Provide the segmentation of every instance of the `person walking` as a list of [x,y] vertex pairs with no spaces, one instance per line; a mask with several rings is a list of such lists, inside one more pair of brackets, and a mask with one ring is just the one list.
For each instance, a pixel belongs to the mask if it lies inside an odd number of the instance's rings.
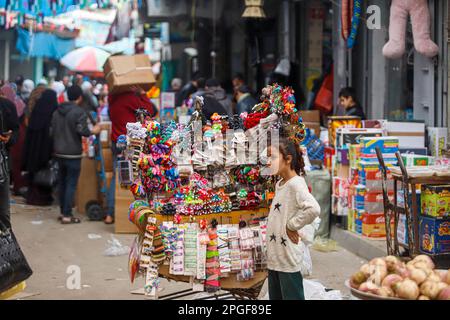
[[19,121],[14,103],[4,96],[1,90],[0,93],[0,222],[7,228],[11,229],[10,212],[9,171],[9,149],[16,143],[19,133]]
[[72,207],[75,193],[81,169],[82,147],[82,137],[88,137],[94,134],[100,133],[101,129],[98,123],[89,131],[86,112],[81,108],[82,98],[82,91],[79,86],[75,85],[68,88],[67,93],[69,102],[61,104],[53,114],[51,124],[54,147],[54,155],[58,161],[59,167],[59,182],[58,189],[61,215],[59,219],[62,224],[81,223],[80,219],[73,216],[72,211]]
[[271,161],[270,166],[272,173],[281,177],[276,186],[275,196],[270,209],[267,227],[267,259],[269,300],[304,300],[303,278],[301,272],[303,265],[304,249],[301,245],[301,236],[298,231],[310,224],[320,215],[320,206],[310,193],[304,178],[305,173],[304,168],[303,156],[297,144],[285,138],[281,138],[277,146],[271,145]]
[[[25,187],[27,186],[26,179],[22,176],[21,165],[22,156],[26,130],[24,121],[25,115],[24,117],[25,104],[22,99],[18,96],[17,87],[15,83],[7,83],[0,89],[4,97],[10,100],[14,104],[19,121],[19,133],[17,137],[17,140],[14,145],[11,146],[10,151],[10,160],[11,175],[13,187],[13,195],[23,195]],[[23,91],[25,84],[25,80],[22,86]]]
[[29,188],[26,197],[26,204],[40,206],[48,206],[53,203],[52,190],[52,186],[45,186],[37,185],[35,181],[35,177],[38,172],[47,168],[52,157],[53,149],[53,143],[50,131],[52,116],[56,110],[58,105],[57,98],[57,94],[54,90],[46,89],[37,100],[31,113],[26,131],[25,142],[22,163],[22,168],[28,175]]

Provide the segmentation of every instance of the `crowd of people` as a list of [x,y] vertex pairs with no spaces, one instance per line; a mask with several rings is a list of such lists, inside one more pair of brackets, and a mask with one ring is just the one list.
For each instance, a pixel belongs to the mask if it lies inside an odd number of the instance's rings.
[[217,113],[220,115],[226,115],[231,116],[235,114],[239,114],[245,112],[250,112],[257,101],[254,97],[250,88],[245,83],[244,77],[240,74],[236,74],[233,78],[232,82],[233,86],[233,90],[232,94],[228,94],[222,86],[219,80],[214,78],[207,79],[203,77],[197,72],[192,76],[192,80],[187,83],[183,86],[181,78],[173,78],[171,82],[171,92],[175,92],[175,102],[177,107],[189,106],[195,97],[202,96],[204,99],[203,113],[208,120],[212,114]]
[[[48,206],[59,202],[61,216],[57,219],[64,224],[79,223],[80,219],[74,216],[72,211],[75,193],[81,169],[82,149],[82,138],[101,133],[99,121],[112,120],[112,144],[113,154],[117,155],[115,144],[119,135],[126,133],[126,123],[135,121],[135,111],[140,108],[146,108],[153,117],[158,111],[140,88],[134,88],[130,91],[116,96],[108,96],[108,89],[107,85],[90,80],[79,74],[72,77],[65,76],[59,81],[48,82],[44,79],[35,84],[32,80],[19,77],[13,82],[1,81],[0,86],[0,153],[0,222],[10,228],[10,191],[16,196],[23,196],[28,205]],[[110,224],[114,222],[114,185],[108,195],[105,223]],[[50,169],[57,167],[58,179],[56,187],[50,180]]]

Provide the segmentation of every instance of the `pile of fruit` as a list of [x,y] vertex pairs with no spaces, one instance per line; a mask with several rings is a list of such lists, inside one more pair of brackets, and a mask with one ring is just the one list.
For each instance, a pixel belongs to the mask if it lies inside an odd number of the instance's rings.
[[394,256],[388,256],[384,258],[375,258],[368,263],[361,266],[360,270],[351,277],[350,282],[351,287],[360,291],[380,296],[382,298],[396,298],[412,300],[450,300],[450,270],[446,271],[436,270],[434,263],[430,257],[425,255],[421,255],[406,263]]

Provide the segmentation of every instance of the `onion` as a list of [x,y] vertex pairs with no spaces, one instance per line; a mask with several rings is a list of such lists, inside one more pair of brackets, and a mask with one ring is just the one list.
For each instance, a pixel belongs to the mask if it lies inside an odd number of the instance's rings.
[[400,275],[396,274],[390,274],[385,277],[382,282],[382,286],[385,287],[391,288],[397,283],[402,281],[403,279]]
[[353,275],[351,279],[352,282],[359,287],[359,285],[366,281],[368,277],[367,277],[365,273],[361,271],[359,271]]
[[401,262],[397,257],[393,256],[387,256],[385,259],[386,264],[387,266],[387,270],[390,272],[395,272],[396,269],[398,265],[401,265]]
[[384,259],[380,258],[376,258],[372,259],[369,263],[370,266],[385,266],[383,267],[387,268],[386,261]]
[[408,267],[402,266],[404,267],[397,267],[396,272],[395,270],[395,274],[399,275],[404,279],[409,277],[410,275],[410,271],[406,268]]
[[426,296],[422,295],[420,296],[419,296],[418,300],[430,300],[430,298]]
[[432,272],[433,270],[433,269],[429,267],[429,264],[423,261],[418,261],[413,264],[413,267],[419,269],[426,271],[428,274]]
[[439,296],[441,291],[446,288],[447,288],[447,284],[442,282],[437,282],[426,280],[420,287],[420,293],[423,295],[427,296],[431,299],[435,299]]
[[394,289],[396,293],[399,298],[411,300],[415,300],[418,298],[419,294],[419,288],[415,282],[409,279],[406,279],[400,282],[399,282],[394,285]]
[[388,287],[381,287],[376,290],[375,291],[374,293],[379,296],[384,297],[393,297],[394,295],[394,293],[392,289]]
[[434,272],[433,272],[429,274],[426,280],[427,281],[437,282],[441,282],[441,278],[439,274],[437,274]]
[[427,278],[427,274],[424,270],[415,268],[411,270],[411,273],[409,278],[417,283],[417,285],[419,285],[424,282]]
[[366,276],[367,277],[371,276],[370,275],[370,268],[369,264],[365,264],[361,266],[360,271],[364,273]]
[[450,300],[450,286],[448,286],[442,290],[441,291],[438,297],[439,300]]
[[387,275],[387,269],[385,266],[379,265],[375,265],[377,266],[372,266],[374,269],[374,271],[369,278],[368,281],[370,281],[377,285],[377,286],[381,286],[381,284],[383,280]]
[[367,292],[376,294],[376,293],[379,288],[378,286],[371,282],[367,281],[367,282],[362,283],[360,287],[359,286],[359,290],[363,292]]
[[419,255],[413,259],[413,261],[420,262],[424,262],[428,265],[429,269],[434,269],[435,267],[435,265],[433,261],[429,256],[425,255]]

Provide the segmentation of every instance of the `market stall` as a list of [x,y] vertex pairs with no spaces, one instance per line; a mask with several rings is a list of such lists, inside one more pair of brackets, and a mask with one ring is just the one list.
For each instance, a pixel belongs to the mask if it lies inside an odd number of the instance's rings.
[[266,226],[270,203],[274,190],[274,177],[267,174],[268,147],[279,130],[286,130],[299,143],[305,138],[305,129],[295,107],[292,89],[274,85],[264,89],[262,102],[254,107],[254,113],[238,115],[230,118],[214,114],[208,119],[204,116],[203,109],[204,103],[201,97],[195,99],[195,111],[190,122],[185,126],[172,121],[162,124],[148,117],[145,112],[138,112],[136,123],[127,123],[127,136],[120,136],[117,145],[122,151],[122,158],[118,163],[120,184],[129,188],[135,200],[129,206],[128,218],[138,228],[138,235],[130,251],[129,268],[132,282],[139,274],[145,278],[145,295],[158,299],[159,277],[190,283],[193,287],[180,295],[203,291],[216,294],[220,291],[227,291],[237,297],[256,299],[267,275],[266,268]]

